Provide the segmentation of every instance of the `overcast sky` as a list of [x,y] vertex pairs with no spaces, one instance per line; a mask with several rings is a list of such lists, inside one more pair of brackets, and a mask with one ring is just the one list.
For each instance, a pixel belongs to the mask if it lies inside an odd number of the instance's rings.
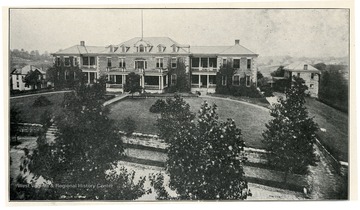
[[[144,25],[144,36],[154,36],[169,37],[181,44],[187,44],[200,46],[233,45],[235,39],[240,39],[242,45],[257,53],[261,56],[282,55],[314,57],[337,56],[348,56],[349,44],[349,15],[348,10],[342,9],[202,9],[144,9],[143,13]],[[35,50],[52,52],[72,46],[84,40],[87,45],[102,46],[113,44],[117,44],[137,36],[141,36],[141,9],[135,9],[11,9],[10,14],[10,49],[16,49]]]

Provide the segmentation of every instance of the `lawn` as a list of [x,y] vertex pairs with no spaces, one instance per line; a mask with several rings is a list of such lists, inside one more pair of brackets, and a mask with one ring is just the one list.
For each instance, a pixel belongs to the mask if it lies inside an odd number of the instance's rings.
[[348,161],[348,148],[349,144],[348,135],[348,115],[333,108],[318,101],[314,99],[308,98],[306,101],[306,105],[309,111],[310,116],[314,116],[314,121],[318,124],[320,128],[324,128],[327,130],[324,132],[319,130],[318,135],[319,139],[326,148],[336,157],[343,161]]
[[41,114],[45,112],[47,110],[55,114],[59,113],[61,111],[61,107],[60,107],[63,100],[64,94],[65,93],[53,93],[55,94],[50,94],[42,95],[49,99],[52,103],[53,104],[48,106],[42,107],[34,107],[32,106],[35,100],[39,97],[41,97],[39,95],[29,96],[28,97],[16,98],[10,99],[10,106],[18,108],[19,111],[20,109],[21,114],[20,114],[23,121],[29,123],[40,123],[40,118]]
[[[261,141],[262,138],[261,133],[265,128],[265,124],[271,119],[268,111],[254,106],[236,102],[221,100],[223,99],[197,98],[184,98],[190,105],[192,111],[197,113],[200,108],[201,103],[206,99],[211,104],[215,103],[218,107],[218,112],[220,119],[224,121],[228,118],[232,118],[235,120],[236,124],[242,131],[243,136],[247,146],[258,148],[263,148]],[[139,99],[132,99],[130,98],[114,104],[110,106],[110,118],[116,120],[117,126],[122,130],[121,120],[129,116],[131,117],[136,121],[137,127],[136,132],[151,134],[158,134],[158,130],[156,126],[156,119],[160,115],[149,112],[150,106],[156,102],[157,98]]]

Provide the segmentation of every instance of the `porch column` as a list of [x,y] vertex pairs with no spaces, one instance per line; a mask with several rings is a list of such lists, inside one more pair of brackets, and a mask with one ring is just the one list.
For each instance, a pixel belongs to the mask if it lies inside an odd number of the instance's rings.
[[116,75],[114,75],[114,82],[116,85]]
[[198,83],[200,89],[201,87],[201,75],[199,73],[198,78]]
[[88,84],[90,84],[90,72],[87,72],[88,76]]
[[169,75],[166,75],[167,86],[169,86]]
[[159,90],[161,90],[161,86],[162,76],[159,76],[159,83],[158,87],[159,85]]
[[209,75],[207,75],[207,88],[209,88]]
[[122,84],[124,85],[126,81],[126,75],[122,75]]
[[142,82],[141,87],[144,88],[145,86],[145,76],[142,75]]

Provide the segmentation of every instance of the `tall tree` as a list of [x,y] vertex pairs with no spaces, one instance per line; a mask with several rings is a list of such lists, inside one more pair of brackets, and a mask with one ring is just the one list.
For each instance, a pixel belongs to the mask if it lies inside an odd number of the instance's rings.
[[137,92],[141,93],[142,89],[141,85],[140,84],[140,75],[136,74],[133,71],[126,76],[126,83],[124,85],[124,90],[125,92],[129,92],[133,97],[133,94]]
[[276,77],[284,77],[285,72],[284,67],[285,66],[279,66],[278,69],[273,72],[271,72],[271,76]]
[[18,108],[14,107],[11,107],[10,110],[10,135],[11,139],[13,137],[15,138],[15,142],[19,141],[18,140],[17,135],[18,137],[19,127],[19,123],[21,123],[22,122],[21,113]]
[[306,173],[307,167],[308,165],[315,164],[316,158],[314,151],[314,145],[316,138],[315,132],[319,129],[317,125],[308,115],[305,105],[305,91],[307,87],[304,83],[303,79],[294,76],[294,81],[292,87],[286,91],[286,99],[279,98],[278,104],[273,106],[270,111],[270,115],[275,118],[265,125],[267,129],[263,133],[263,141],[266,147],[269,152],[267,156],[269,164],[285,171],[284,181],[286,181],[288,173]]
[[36,71],[30,70],[26,75],[24,79],[26,85],[31,86],[33,90],[34,89],[36,88],[34,87],[39,87],[41,85],[42,79],[42,75],[39,71],[35,70]]
[[118,162],[123,156],[124,149],[122,140],[117,131],[112,120],[107,117],[108,111],[103,105],[103,95],[102,93],[104,84],[95,83],[94,85],[90,86],[81,85],[75,92],[68,93],[64,99],[63,105],[64,109],[62,115],[55,118],[55,123],[57,130],[55,139],[51,140],[44,138],[39,138],[38,143],[38,147],[33,153],[28,155],[28,165],[22,168],[28,168],[30,172],[34,174],[36,179],[40,176],[51,182],[49,190],[52,199],[62,199],[113,200],[130,200],[135,199],[143,195],[145,191],[143,187],[145,179],[141,177],[139,182],[135,183],[133,172],[129,173],[118,165]]
[[[190,85],[190,76],[188,72],[186,72],[186,68],[185,64],[183,60],[179,58],[176,63],[176,67],[172,66],[172,65],[170,62],[168,65],[169,73],[169,77],[171,77],[171,75],[176,75],[176,80],[175,84],[169,84],[170,93],[171,92],[177,92],[175,91],[184,92],[189,92],[191,88]],[[174,81],[169,81],[172,82]]]
[[[200,108],[197,124],[187,115],[185,118],[181,116],[177,118],[173,116],[171,124],[166,117],[170,112],[162,112],[160,121],[165,118],[170,124],[167,128],[172,126],[171,133],[166,134],[165,140],[168,144],[167,152],[168,156],[166,169],[170,177],[170,188],[174,189],[179,196],[175,199],[208,200],[231,200],[246,199],[248,192],[248,188],[247,183],[244,177],[243,164],[245,160],[243,151],[245,144],[241,137],[241,130],[237,128],[234,121],[231,118],[224,122],[219,121],[216,111],[216,105],[210,107],[205,101]],[[164,188],[156,181],[163,181],[161,175],[158,179],[154,178],[151,179],[153,185],[157,190],[160,199],[169,199],[168,193],[164,192]],[[188,105],[181,106],[184,112],[188,112]],[[161,126],[166,124],[159,124],[161,131]],[[183,101],[178,98],[174,100]],[[171,104],[167,102],[167,107]],[[176,115],[176,113],[171,114]]]
[[221,66],[219,71],[217,74],[216,89],[216,93],[225,94],[230,94],[232,91],[232,79],[236,69],[234,69],[232,63],[230,62],[227,63]]

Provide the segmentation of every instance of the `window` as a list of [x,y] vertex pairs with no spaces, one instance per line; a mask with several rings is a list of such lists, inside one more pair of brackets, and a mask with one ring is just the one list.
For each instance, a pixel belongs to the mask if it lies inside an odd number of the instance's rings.
[[120,58],[119,67],[120,68],[125,68],[126,67],[125,58]]
[[140,61],[135,61],[135,69],[147,69],[147,62],[142,60]]
[[19,82],[17,82],[17,87],[19,87]]
[[66,70],[65,73],[65,80],[68,80],[69,78],[69,71]]
[[139,48],[139,52],[144,52],[145,51],[145,47],[142,45],[140,45]]
[[251,83],[250,76],[246,76],[246,86],[249,87],[250,87],[250,81]]
[[233,62],[233,68],[238,68],[236,69],[240,68],[240,59],[234,59]]
[[201,67],[206,68],[208,67],[208,58],[201,58]]
[[16,75],[16,80],[19,80],[19,75]]
[[177,58],[175,57],[176,58],[171,58],[171,66],[172,68],[176,68],[177,66]]
[[111,68],[112,64],[111,62],[111,58],[107,58],[107,67],[110,68]]
[[217,59],[215,58],[209,58],[209,67],[211,67],[216,68],[217,66]]
[[87,66],[90,65],[95,65],[95,57],[83,57],[83,65]]
[[192,67],[197,68],[199,67],[199,58],[193,57],[195,58],[191,58]]
[[177,48],[174,44],[173,47],[173,52],[177,52]]
[[89,65],[89,57],[83,57],[83,65]]
[[163,68],[163,58],[156,58],[156,68]]
[[177,75],[176,74],[172,74],[171,77],[171,85],[176,85],[177,81]]
[[240,76],[238,75],[234,75],[233,78],[233,85],[235,86],[239,86],[240,84]]
[[59,66],[61,65],[61,59],[62,58],[58,57],[56,59],[56,65]]
[[251,69],[251,59],[247,59],[247,69]]
[[308,65],[306,63],[304,66],[304,70],[308,70]]
[[65,57],[64,60],[65,67],[66,66],[70,66],[70,58],[69,57]]
[[226,86],[227,84],[227,77],[226,76],[223,76],[221,77],[222,81],[221,79],[222,83],[221,81],[222,86]]
[[311,79],[314,79],[315,75],[314,73],[311,73]]
[[314,88],[314,84],[310,84],[310,89],[313,89]]
[[126,52],[126,48],[127,47],[123,46],[122,45],[121,50],[123,53]]
[[77,57],[73,57],[73,66],[77,66],[78,64],[78,62]]
[[225,59],[227,58],[223,59],[223,65],[227,65],[227,59]]
[[95,57],[90,57],[90,65],[95,65]]

